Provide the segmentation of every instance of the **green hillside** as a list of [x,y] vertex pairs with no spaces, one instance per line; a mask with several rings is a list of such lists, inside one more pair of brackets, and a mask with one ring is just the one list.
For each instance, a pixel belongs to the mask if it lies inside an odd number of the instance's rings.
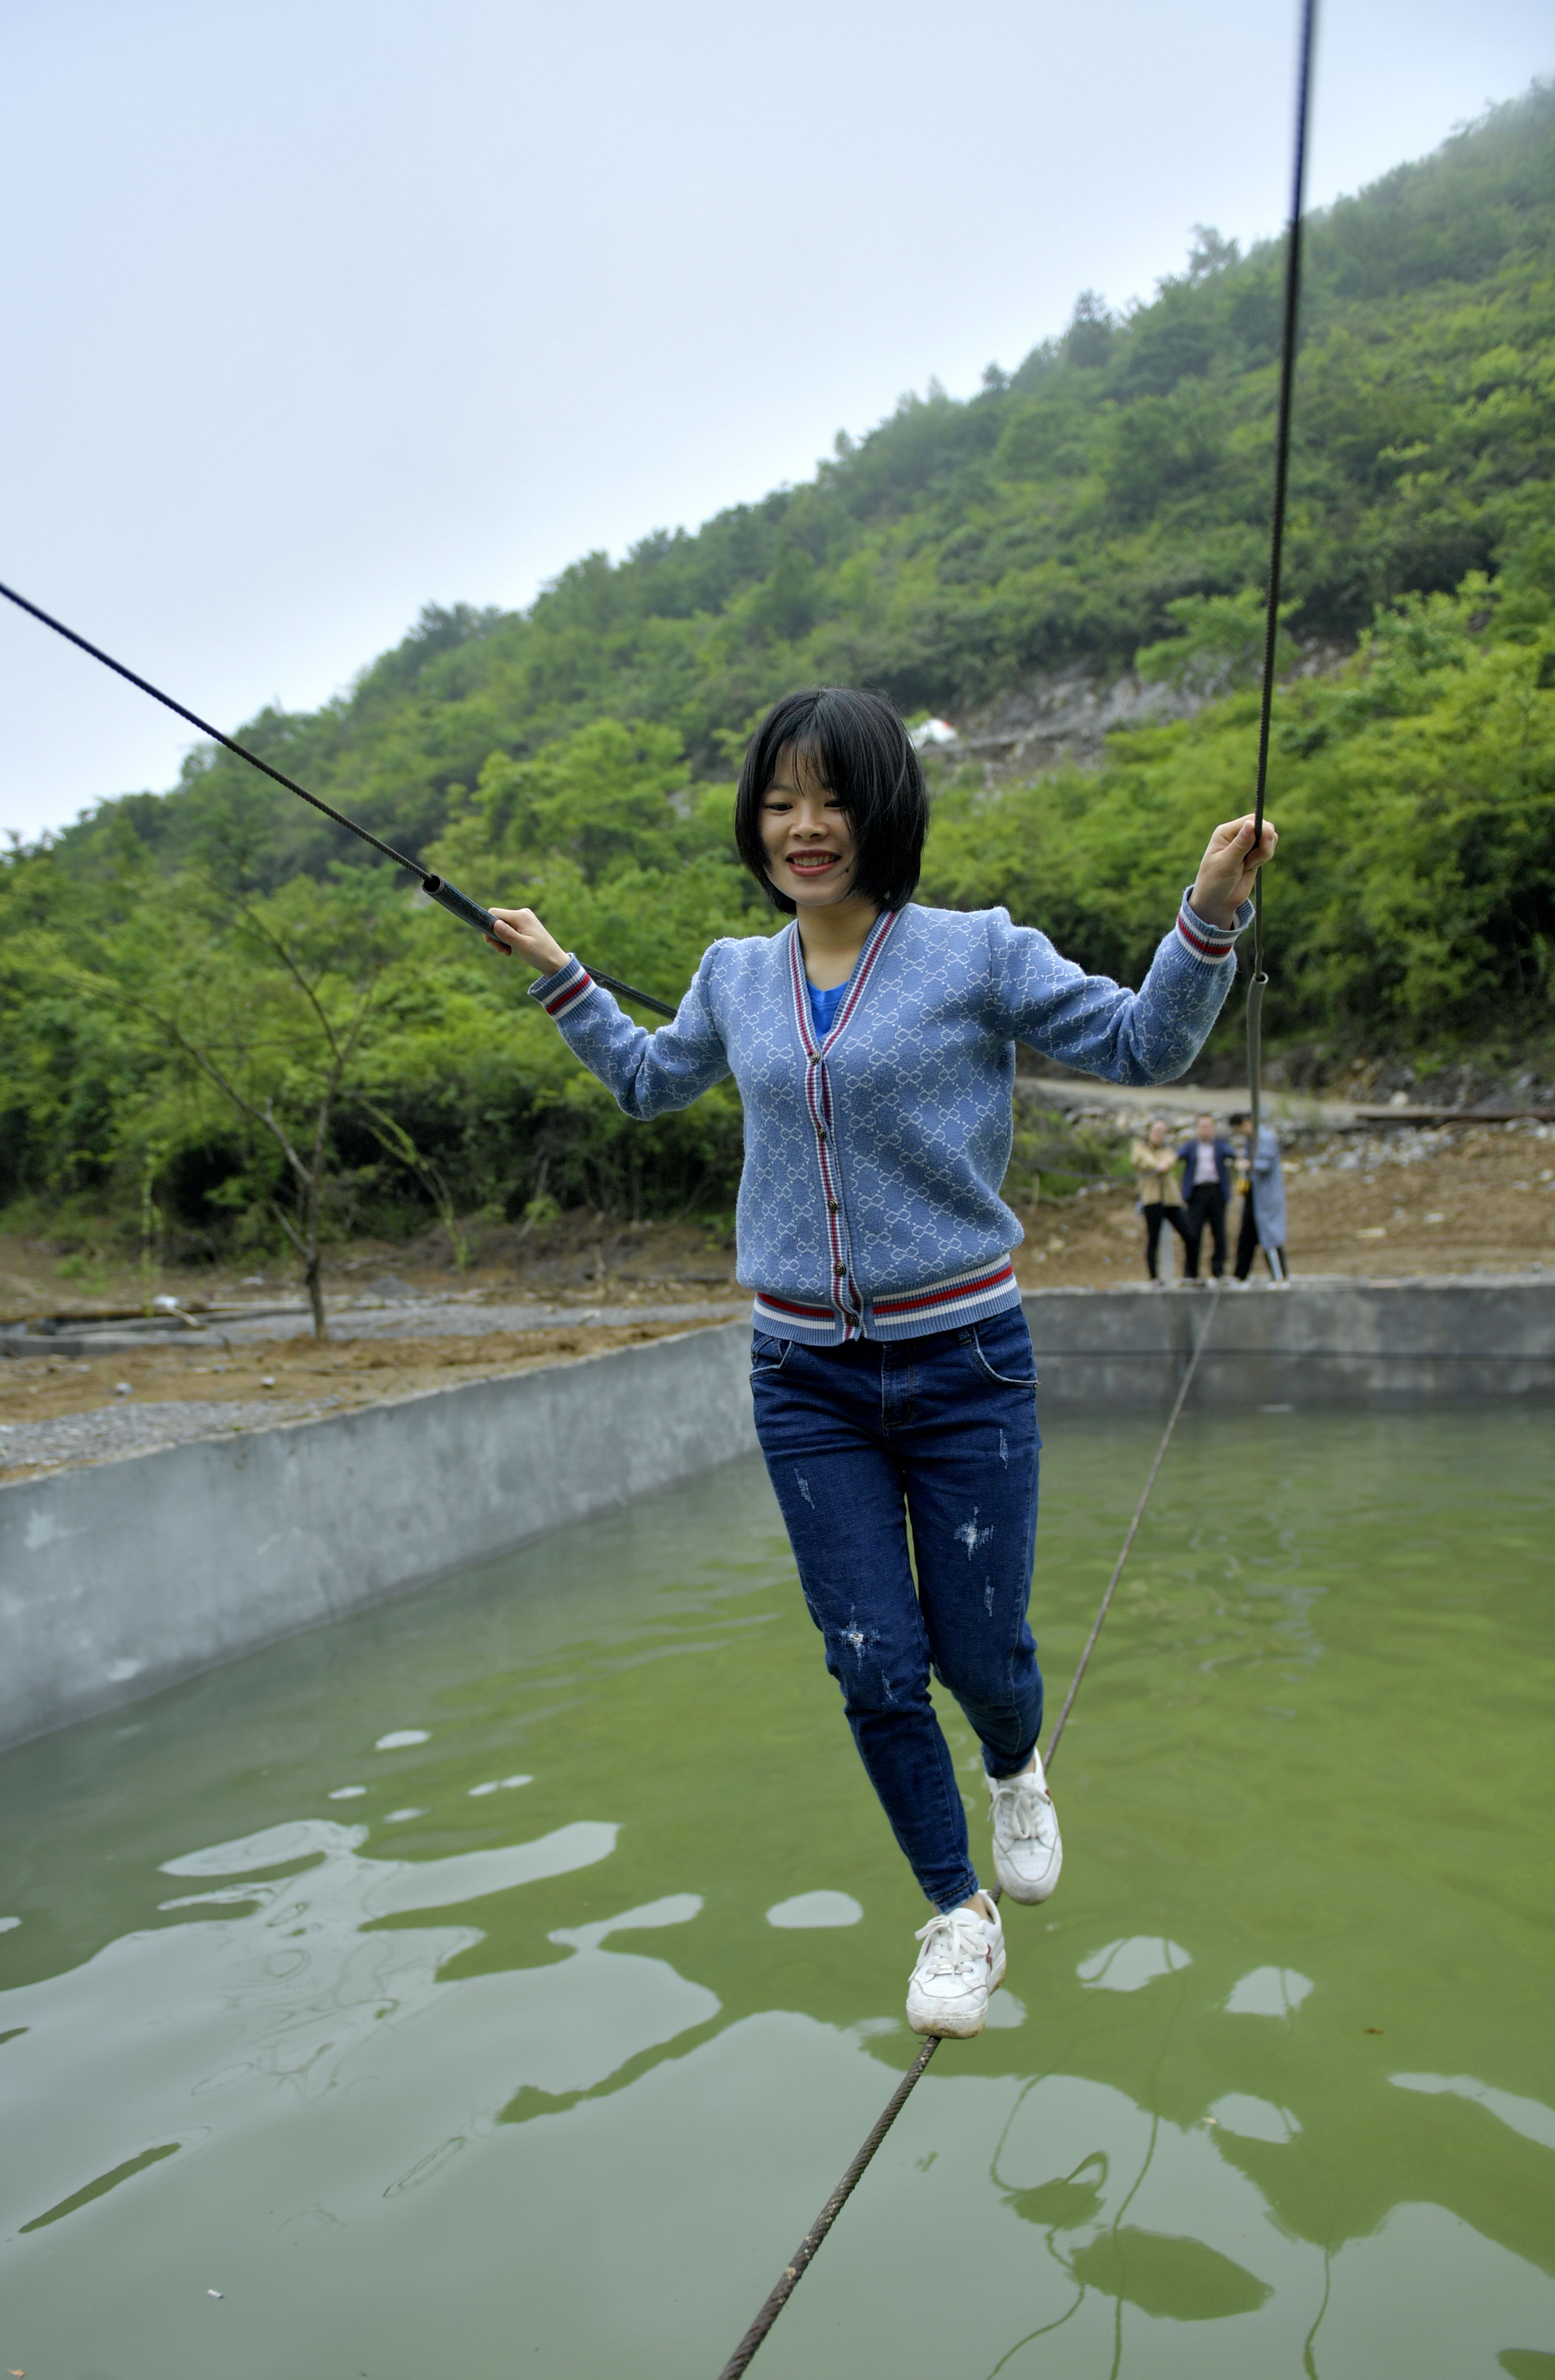
[[[762,919],[728,855],[727,783],[750,721],[776,693],[816,677],[872,684],[913,711],[961,712],[1041,671],[1147,669],[1221,692],[1186,725],[1112,740],[1107,767],[989,792],[971,771],[941,788],[924,894],[973,906],[1000,899],[1088,964],[1136,976],[1213,819],[1245,805],[1252,775],[1247,625],[1266,557],[1281,259],[1200,233],[1184,273],[1120,321],[1083,296],[1068,329],[967,401],[916,396],[799,487],[570,569],[524,613],[433,610],[340,699],[310,715],[266,712],[240,732],[277,764],[488,898],[534,896],[561,937],[659,991],[678,991],[709,936]],[[1272,801],[1289,838],[1279,878],[1273,1033],[1332,1048],[1535,1047],[1545,1031],[1555,917],[1555,91],[1541,88],[1312,223],[1297,391],[1287,586],[1291,636],[1355,652],[1341,672],[1282,692]],[[563,1055],[501,963],[407,902],[403,880],[225,755],[197,753],[174,794],[119,799],[0,874],[0,1035],[6,1112],[0,1196],[159,1203],[194,1232],[274,1231],[271,1200],[291,1212],[278,1118],[312,1132],[326,1091],[332,1229],[391,1212],[515,1211],[555,1197],[641,1206],[727,1198],[739,1127],[731,1099],[632,1133]],[[72,928],[87,893],[100,933],[86,956]]]

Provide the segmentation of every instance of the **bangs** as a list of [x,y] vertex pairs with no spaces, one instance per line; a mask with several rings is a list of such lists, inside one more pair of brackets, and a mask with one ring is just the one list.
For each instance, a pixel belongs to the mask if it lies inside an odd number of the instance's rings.
[[776,908],[792,915],[796,905],[771,884],[760,832],[761,804],[785,749],[795,763],[837,800],[847,815],[855,846],[855,887],[883,908],[905,906],[918,880],[928,818],[928,795],[919,759],[898,711],[880,695],[847,688],[818,687],[785,697],[766,715],[752,738],[742,768],[735,806],[735,836],[741,859]]

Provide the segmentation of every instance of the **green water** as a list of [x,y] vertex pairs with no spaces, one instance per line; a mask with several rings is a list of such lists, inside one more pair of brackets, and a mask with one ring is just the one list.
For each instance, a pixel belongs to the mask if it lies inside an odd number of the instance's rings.
[[[901,2008],[921,1906],[857,1768],[759,1467],[747,1464],[0,1759],[0,2364],[39,2380],[711,2380],[914,2050]],[[1555,2374],[1555,2045],[1551,2044],[1549,1700],[1555,1677],[1555,1516],[1547,1412],[1408,1418],[1265,1414],[1184,1424],[1054,1774],[1068,1865],[1049,1910],[1010,1912],[1010,1981],[980,2041],[944,2047],[757,2362],[764,2378],[1443,2380]],[[1146,1467],[1157,1424],[1051,1426],[1035,1609],[1050,1680],[1065,1679]],[[986,1842],[972,1743],[955,1729],[978,1848]]]

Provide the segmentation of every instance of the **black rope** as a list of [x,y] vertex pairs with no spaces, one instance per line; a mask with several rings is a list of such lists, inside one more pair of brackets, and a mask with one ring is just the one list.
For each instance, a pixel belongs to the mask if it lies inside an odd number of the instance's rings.
[[[941,2036],[929,2036],[909,2067],[721,2373],[718,2380],[737,2380],[745,2373],[940,2046]],[[1046,1751],[1044,1767],[1050,1775],[1083,1677],[1087,1670],[1212,1328],[1222,1287],[1217,1279],[1203,1329],[1196,1343],[1119,1555],[1099,1607]],[[1002,1897],[996,1885],[990,1897],[997,1901]]]
[[[1311,77],[1317,0],[1303,0],[1291,207],[1286,240],[1282,343],[1275,450],[1275,465],[1255,796],[1255,853],[1260,844],[1264,820],[1278,636],[1300,290],[1302,240]],[[1263,870],[1255,877],[1252,958],[1246,1015],[1250,1104],[1249,1171],[1257,1156],[1261,1119],[1261,1019],[1268,978],[1264,962],[1263,915]]]
[[[211,723],[2,581],[0,595],[241,759],[300,798],[419,880],[423,892],[463,921],[493,940],[492,913],[408,856],[377,836],[243,745]],[[674,1008],[618,980],[590,968],[594,982],[655,1013],[673,1019]]]
[[678,1013],[674,1007],[634,988],[629,984],[596,969],[587,969],[595,983],[615,995],[645,1007],[661,1015],[673,1020]]
[[427,873],[418,861],[383,842],[247,747],[232,738],[8,586],[0,582],[0,595],[195,727],[202,735],[213,740],[374,847],[382,855],[419,878]]

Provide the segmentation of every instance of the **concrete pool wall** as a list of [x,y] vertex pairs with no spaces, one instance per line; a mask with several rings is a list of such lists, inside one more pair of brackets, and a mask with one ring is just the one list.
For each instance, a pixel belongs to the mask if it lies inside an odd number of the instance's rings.
[[[1464,1281],[1296,1283],[1289,1292],[1223,1292],[1190,1399],[1196,1409],[1350,1404],[1396,1406],[1555,1395],[1555,1276],[1529,1275]],[[1023,1302],[1036,1346],[1043,1408],[1150,1410],[1169,1404],[1206,1318],[1209,1293],[1125,1291],[1056,1290],[1027,1294]]]
[[[745,1323],[733,1324],[318,1420],[189,1444],[0,1486],[0,1746],[19,1742],[469,1564],[753,1451]],[[1196,1407],[1417,1404],[1555,1396],[1555,1277],[1470,1281],[1302,1284],[1287,1293],[1223,1294],[1193,1393]],[[1164,1409],[1210,1308],[1208,1293],[1038,1292],[1024,1301],[1038,1353],[1042,1412]]]

